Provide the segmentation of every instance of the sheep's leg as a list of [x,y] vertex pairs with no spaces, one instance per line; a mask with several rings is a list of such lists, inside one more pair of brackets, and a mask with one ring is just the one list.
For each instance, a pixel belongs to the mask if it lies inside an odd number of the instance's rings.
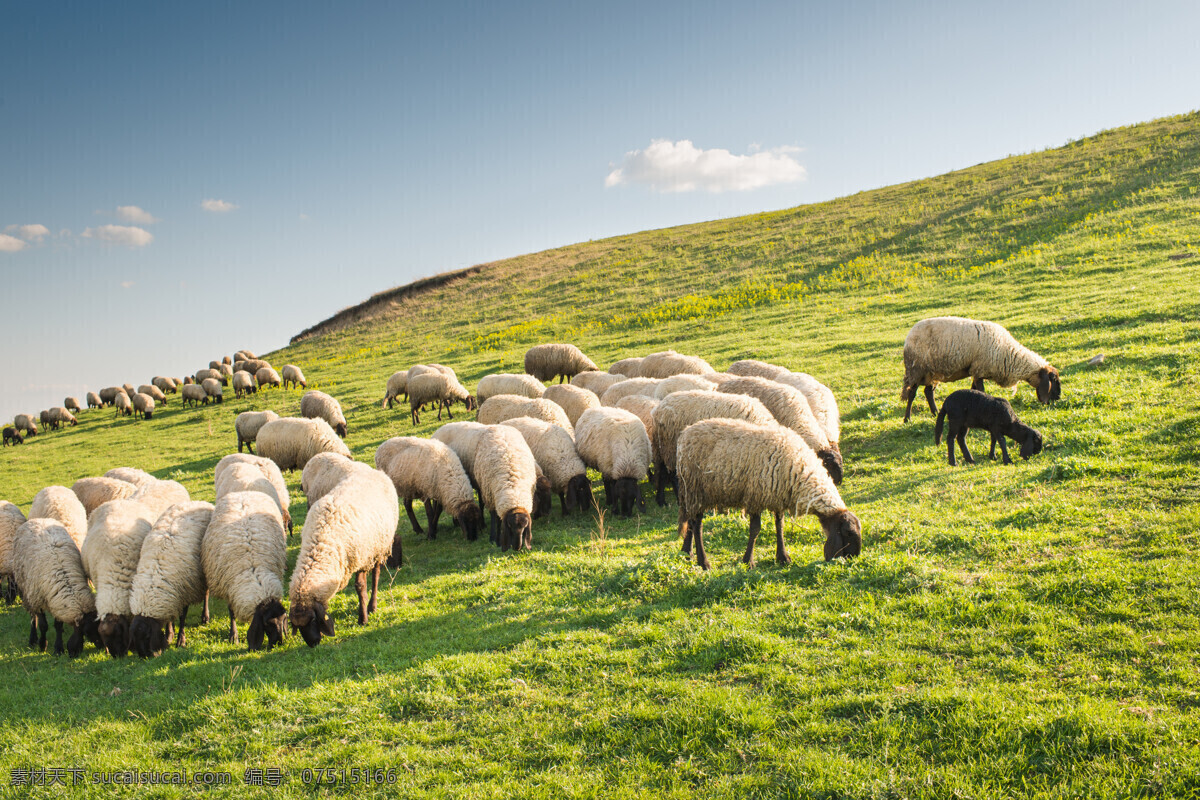
[[952,426],[947,438],[948,454],[948,462],[950,466],[956,466],[955,453],[955,433]]
[[786,550],[783,534],[783,514],[780,512],[775,512],[775,520],[776,542],[777,549],[776,558],[777,564],[784,565],[790,564],[791,560]]
[[413,508],[411,499],[406,498],[404,502],[405,510],[415,533],[420,534],[425,532],[418,521]]
[[168,640],[172,638],[175,633],[172,621],[168,620],[166,624],[166,637]]
[[437,419],[440,421],[442,417],[442,410],[444,405],[444,401],[438,401],[438,414]]
[[995,460],[995,453],[997,440],[998,436],[995,432],[991,432],[990,435],[991,439],[989,455],[989,460]]
[[610,510],[616,513],[617,509],[615,493],[615,482],[607,478],[602,478],[603,482],[606,499],[606,504]]
[[441,504],[435,500],[429,500],[425,502],[425,508],[429,526],[428,538],[432,540],[436,538],[437,528],[442,510]]
[[1009,465],[1013,463],[1007,450],[1005,439],[1003,435],[1000,435],[996,437],[998,439],[1001,449],[1003,457],[1002,464]]
[[180,614],[178,633],[175,644],[176,648],[185,647],[187,642],[186,643],[185,625],[188,609],[186,606]]
[[761,513],[755,513],[750,515],[750,519],[748,535],[748,543],[747,548],[742,560],[747,566],[754,566],[753,550],[761,528]]
[[907,423],[910,419],[911,415],[912,406],[916,396],[916,386],[912,386],[910,387],[906,387],[905,392],[907,396],[907,405],[904,417],[903,422]]
[[235,616],[231,607],[229,613],[229,643],[234,644],[238,644],[238,633]]
[[200,620],[200,623],[204,625],[208,624],[210,620],[209,593],[206,591],[203,603],[202,612]]
[[243,451],[243,444],[244,444],[243,440],[241,436],[239,436],[238,439],[238,453],[242,453]]
[[928,403],[932,415],[937,416],[938,411],[934,401],[934,388],[931,384],[924,387],[924,394]]
[[38,642],[38,648],[40,652],[45,652],[47,644],[48,625],[44,611],[38,613],[38,627],[39,631]]
[[38,618],[36,614],[31,614],[30,631],[28,644],[31,649],[36,648],[38,639]]
[[568,516],[568,511],[566,501],[566,496],[564,492],[559,493],[560,502],[562,510],[562,515],[564,518]]
[[453,416],[451,408],[452,402],[449,400],[444,401],[446,411],[449,419],[453,419]]
[[967,447],[966,440],[966,436],[969,431],[968,427],[964,426],[958,430],[957,441],[962,452],[965,463],[973,464],[976,462]]
[[666,471],[664,462],[659,460],[654,463],[656,495],[656,502],[661,507],[666,506],[665,497],[665,489]]
[[380,563],[376,563],[373,570],[370,599],[367,608],[368,614],[375,613],[377,606],[377,593],[381,567]]
[[63,638],[63,623],[56,619],[54,625],[56,633],[54,647],[54,656],[62,655],[64,651]]
[[412,423],[414,427],[419,423],[419,416],[417,408],[412,408],[411,413]]
[[972,381],[971,388],[973,390],[980,391],[984,391],[984,382],[982,378],[978,377],[974,377]]
[[499,527],[499,521],[495,511],[488,511],[489,516],[490,540],[492,544],[498,545],[500,536]]
[[711,569],[711,565],[704,549],[703,542],[702,517],[695,519],[695,535],[694,539],[696,551],[696,557],[697,563],[705,570]]
[[367,575],[366,570],[361,570],[356,573],[355,580],[355,587],[359,602],[358,624],[362,625],[366,625],[368,620],[367,579]]

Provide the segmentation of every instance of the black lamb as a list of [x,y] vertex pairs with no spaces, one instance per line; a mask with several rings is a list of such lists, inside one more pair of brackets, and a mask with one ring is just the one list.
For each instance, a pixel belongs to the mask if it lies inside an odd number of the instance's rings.
[[1004,437],[1010,438],[1020,446],[1019,456],[1026,460],[1042,450],[1042,437],[1036,430],[1020,422],[1007,400],[993,397],[981,391],[964,389],[953,392],[944,402],[937,419],[935,431],[935,443],[940,444],[944,421],[949,420],[948,443],[948,461],[951,466],[956,465],[954,449],[956,439],[967,463],[975,463],[966,445],[966,434],[972,428],[981,428],[991,433],[991,446],[989,458],[994,460],[996,444],[1000,444],[1004,464],[1011,464]]
[[3,445],[7,446],[10,444],[16,445],[23,444],[23,440],[18,431],[12,426],[8,426],[3,429]]

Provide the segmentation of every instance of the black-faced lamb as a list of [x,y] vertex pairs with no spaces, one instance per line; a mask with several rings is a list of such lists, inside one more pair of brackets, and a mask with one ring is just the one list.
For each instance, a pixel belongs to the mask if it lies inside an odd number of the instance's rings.
[[176,393],[178,390],[178,385],[173,378],[165,376],[155,376],[150,383],[165,393]]
[[644,504],[638,486],[646,474],[652,459],[651,444],[644,425],[634,413],[617,408],[595,408],[587,411],[581,416],[576,434],[576,443],[579,455],[585,464],[601,473],[609,506],[619,516],[627,517],[632,515],[635,507],[644,510]]
[[1019,445],[1019,455],[1024,461],[1042,450],[1042,438],[1039,432],[1021,422],[1007,401],[976,390],[957,390],[947,397],[937,418],[935,430],[935,443],[940,444],[944,422],[948,422],[948,464],[956,466],[954,445],[957,440],[964,459],[968,463],[976,463],[966,446],[966,435],[972,427],[989,431],[991,439],[989,457],[994,460],[996,445],[1000,444],[1004,464],[1012,464],[1005,442],[1006,436]]
[[307,418],[322,418],[332,427],[339,437],[344,438],[347,434],[347,422],[339,402],[331,396],[325,393],[313,390],[305,393],[301,398],[300,407],[301,416]]
[[[485,508],[482,491],[475,475],[475,458],[481,434],[492,426],[470,421],[449,423],[440,427],[431,438],[442,442],[451,448],[459,458],[474,489],[479,493],[481,511]],[[536,519],[551,511],[552,495],[549,480],[535,464],[536,475],[531,518]]]
[[551,381],[558,376],[560,384],[564,379],[572,378],[579,373],[598,369],[595,363],[585,355],[574,344],[560,343],[548,343],[534,346],[526,352],[524,360],[525,371],[540,381]]
[[955,317],[938,317],[919,321],[906,335],[903,354],[905,374],[901,397],[907,404],[904,421],[909,421],[918,386],[924,386],[924,393],[932,414],[938,414],[934,401],[934,389],[938,383],[955,381],[968,377],[972,378],[972,389],[982,391],[986,380],[990,380],[1005,388],[1011,388],[1024,381],[1035,388],[1039,402],[1048,403],[1059,399],[1061,392],[1059,373],[1047,360],[1022,345],[1004,328],[996,323]]
[[[382,443],[375,452],[375,465],[392,480],[398,497],[403,501],[405,510],[415,533],[425,533],[417,519],[412,506],[413,500],[420,500],[425,504],[428,526],[428,539],[436,538],[438,520],[443,510],[447,511],[469,541],[476,540],[483,520],[479,508],[475,505],[473,489],[459,458],[448,446],[439,441],[414,437],[394,437]],[[390,558],[389,567],[400,566]]]
[[14,426],[7,426],[3,428],[3,446],[24,444],[24,441],[20,434]]
[[56,656],[63,652],[63,623],[72,625],[73,633],[67,643],[66,651],[72,659],[82,653],[85,636],[100,648],[95,600],[85,576],[80,553],[67,531],[55,519],[33,518],[21,525],[14,539],[12,556],[13,576],[20,589],[22,605],[31,616],[29,646],[44,651],[46,647],[47,625],[46,612],[55,618],[56,639],[54,649]]
[[742,510],[750,515],[749,541],[743,560],[748,565],[754,564],[753,551],[764,511],[775,512],[777,562],[783,564],[790,562],[783,540],[782,515],[816,514],[826,535],[824,554],[826,559],[857,556],[861,550],[861,526],[856,516],[848,510],[817,456],[797,433],[775,423],[757,424],[735,419],[710,419],[690,425],[678,439],[678,488],[680,529],[684,536],[683,552],[690,554],[693,538],[695,542],[697,563],[707,570],[711,566],[704,549],[702,519],[706,510]]

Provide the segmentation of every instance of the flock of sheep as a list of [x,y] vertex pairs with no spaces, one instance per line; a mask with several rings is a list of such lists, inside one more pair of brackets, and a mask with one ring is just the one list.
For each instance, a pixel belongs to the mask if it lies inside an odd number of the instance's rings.
[[[668,351],[618,361],[604,373],[573,344],[542,344],[527,351],[524,374],[487,375],[472,396],[448,366],[418,365],[389,377],[382,405],[407,397],[414,425],[426,404],[448,413],[455,401],[477,411],[476,421],[447,422],[430,437],[393,437],[376,448],[373,467],[353,460],[343,440],[349,429],[338,400],[318,391],[304,393],[300,418],[280,417],[272,411],[243,412],[234,422],[239,452],[223,457],[214,470],[215,504],[192,501],[183,486],[128,467],[38,492],[27,519],[15,505],[0,500],[0,568],[10,602],[18,596],[31,616],[30,645],[46,649],[47,611],[56,621],[55,653],[63,652],[63,623],[75,628],[65,650],[78,656],[86,637],[116,657],[132,649],[144,657],[160,654],[174,637],[181,646],[188,606],[203,603],[202,622],[207,622],[210,594],[228,602],[231,643],[238,640],[237,622],[247,623],[250,649],[279,644],[290,624],[311,647],[335,630],[328,603],[355,578],[361,625],[375,609],[380,568],[401,565],[400,502],[415,532],[434,538],[444,510],[469,540],[476,540],[487,516],[491,541],[503,550],[528,550],[533,545],[533,521],[549,513],[556,493],[564,515],[594,504],[589,468],[600,474],[608,508],[624,517],[643,507],[641,482],[652,478],[657,503],[665,505],[667,487],[675,488],[684,550],[707,570],[702,516],[710,511],[739,510],[750,517],[745,563],[751,564],[763,512],[774,514],[777,562],[788,563],[782,524],[785,515],[816,515],[824,531],[826,560],[859,555],[862,526],[837,492],[843,477],[838,404],[832,390],[811,376],[755,360],[738,361],[719,373],[701,358]],[[932,411],[934,385],[970,376],[976,389],[951,394],[937,423],[950,418],[950,458],[970,426],[988,429],[1008,460],[1004,436],[1019,440],[1023,457],[1037,450],[1006,402],[981,394],[984,379],[1007,387],[1029,381],[1044,403],[1059,397],[1058,371],[993,323],[938,317],[913,326],[904,347],[906,422],[918,387],[923,386]],[[290,499],[281,471],[298,469],[308,504],[297,561],[288,584],[288,608],[283,605]],[[258,386],[271,382],[273,368],[241,351],[234,363],[184,385],[199,387],[244,375],[254,366]],[[428,529],[421,528],[412,501],[424,502]],[[283,373],[305,388],[303,374],[289,365]],[[114,386],[113,401],[129,393]]]

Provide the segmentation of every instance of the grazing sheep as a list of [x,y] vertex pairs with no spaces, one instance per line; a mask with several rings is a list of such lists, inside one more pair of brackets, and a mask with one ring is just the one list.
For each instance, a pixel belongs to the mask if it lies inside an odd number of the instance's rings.
[[211,360],[209,363],[209,369],[219,370],[222,362],[215,360]]
[[203,385],[206,380],[215,380],[223,384],[225,380],[219,369],[204,369],[196,372],[194,376],[194,382]]
[[398,399],[402,394],[407,400],[407,381],[410,370],[403,370],[393,373],[388,379],[385,392],[385,396],[381,404],[381,407],[385,406],[390,409],[394,401]]
[[545,391],[544,385],[536,378],[528,374],[515,374],[502,373],[483,376],[477,385],[476,398],[481,405],[491,396],[504,394],[521,396],[533,399],[542,397]]
[[713,391],[716,387],[716,383],[707,376],[692,374],[680,374],[663,379],[654,389],[654,398],[660,400],[672,393],[680,391],[699,390]]
[[598,370],[596,364],[588,358],[574,344],[556,343],[535,345],[527,351],[524,358],[525,371],[540,381],[551,381],[558,376],[560,384],[565,378],[572,378],[581,372]]
[[592,391],[600,398],[607,388],[626,379],[626,376],[609,372],[589,371],[577,374],[571,381],[571,385]]
[[653,412],[660,401],[652,397],[644,395],[629,395],[619,400],[615,407],[632,413],[642,421],[652,445],[654,441],[654,435]]
[[160,655],[168,646],[172,621],[177,618],[179,626],[175,646],[186,646],[185,625],[189,605],[204,603],[207,598],[207,589],[201,562],[201,545],[215,506],[206,502],[193,501],[173,506],[161,515],[144,538],[132,583],[129,604],[133,616],[128,635],[134,650],[142,659]]
[[202,381],[201,386],[205,393],[218,404],[223,403],[223,393],[221,381],[215,378],[206,378]]
[[103,404],[97,392],[89,391],[86,396],[87,405],[89,409],[101,408]]
[[645,357],[630,357],[618,361],[609,367],[608,373],[623,375],[629,378],[641,377],[641,366]]
[[300,408],[301,416],[307,418],[322,418],[332,427],[339,437],[344,438],[347,434],[347,423],[339,402],[328,394],[316,390],[307,392],[301,397]]
[[[586,466],[576,450],[575,442],[571,435],[559,425],[529,417],[519,417],[506,420],[501,424],[515,428],[522,435],[530,449],[539,468],[548,480],[551,491],[558,494],[564,518],[576,508],[589,508],[592,502],[592,489],[586,473]],[[549,388],[565,388],[565,385],[556,385]]]
[[57,430],[59,426],[53,419],[49,410],[42,410],[39,414],[39,421],[42,425],[44,429],[51,430]]
[[239,413],[235,420],[235,430],[238,440],[238,452],[241,453],[244,444],[250,454],[253,454],[253,445],[262,427],[269,422],[280,419],[277,413],[271,410],[251,411]]
[[134,485],[139,488],[143,486],[154,484],[158,479],[149,473],[137,468],[127,467],[120,467],[111,469],[105,473],[104,477],[120,480]]
[[168,508],[172,505],[189,502],[191,499],[185,487],[173,480],[157,480],[142,485],[128,498],[132,501],[140,502],[153,512],[152,524]]
[[131,416],[133,412],[133,405],[130,396],[121,391],[115,396],[114,403],[117,415]]
[[[288,498],[286,494],[281,496],[274,481],[256,464],[237,461],[226,465],[220,476],[214,479],[215,491],[215,500],[236,492],[251,491],[261,492],[271,498],[279,508],[285,527],[290,532],[290,522],[288,510]],[[268,464],[278,473],[278,468],[267,459]]]
[[450,409],[452,403],[461,400],[469,411],[475,408],[475,402],[467,390],[456,379],[439,372],[422,373],[413,378],[414,369],[409,371],[407,386],[413,426],[419,424],[419,410],[425,403],[436,402],[438,409],[438,419],[441,420],[441,412],[444,407],[449,417],[454,419]]
[[106,477],[87,477],[78,480],[72,485],[71,490],[77,497],[89,518],[94,510],[108,501],[128,498],[139,488],[131,483],[114,478]]
[[706,511],[739,509],[750,515],[749,543],[742,561],[752,566],[754,545],[761,526],[762,511],[775,512],[778,564],[790,562],[783,540],[782,517],[786,512],[796,515],[812,513],[818,517],[826,535],[824,554],[826,559],[857,556],[861,550],[861,526],[855,515],[848,510],[816,455],[797,433],[774,423],[759,425],[737,419],[709,419],[689,426],[678,439],[678,490],[681,532],[685,531],[683,550],[689,555],[694,537],[697,561],[706,570],[711,567],[703,545],[702,517]]
[[408,378],[414,378],[420,375],[427,374],[443,374],[441,371],[429,365],[415,365],[407,370]]
[[228,385],[229,381],[232,377],[234,373],[231,365],[223,363],[217,368],[221,375],[221,380],[223,385]]
[[185,376],[180,383],[180,385],[192,385],[196,383],[191,376]]
[[307,382],[301,369],[295,365],[288,364],[282,367],[281,372],[282,385],[286,388],[290,382],[292,388],[300,387],[307,388]]
[[62,486],[52,485],[44,488],[35,495],[28,519],[43,518],[54,519],[64,527],[78,547],[83,542],[88,530],[88,514],[79,499],[72,490]]
[[8,501],[0,501],[0,578],[6,579],[6,585],[4,591],[4,599],[7,604],[11,604],[16,600],[18,593],[17,585],[13,575],[14,569],[12,553],[18,529],[26,522],[26,518],[19,507]]
[[278,500],[283,521],[289,535],[292,531],[292,521],[290,513],[290,496],[282,473],[276,464],[269,459],[254,455],[231,454],[224,457],[219,461],[214,470],[214,484],[218,486],[222,483],[225,471],[236,464],[245,464],[255,467],[270,483],[274,490],[274,495]]
[[667,482],[674,480],[676,469],[676,451],[678,438],[689,425],[706,419],[719,418],[741,419],[756,424],[775,424],[775,420],[768,409],[755,397],[694,390],[673,393],[662,400],[653,412],[654,432],[653,449],[656,492],[656,501],[660,506],[665,505],[665,487]]
[[458,456],[468,476],[476,486],[473,476],[474,458],[479,436],[488,426],[473,421],[463,421],[446,424],[437,429],[432,435],[431,439],[444,443]]
[[325,452],[314,455],[303,468],[301,478],[301,489],[305,494],[310,507],[335,488],[342,480],[358,471],[373,469],[370,465],[355,460],[339,453]]
[[1059,399],[1061,388],[1058,371],[1039,355],[1020,344],[1006,329],[996,323],[955,317],[938,317],[919,321],[906,335],[903,354],[905,374],[901,397],[907,404],[904,422],[909,421],[917,387],[922,386],[932,414],[938,414],[933,397],[936,384],[972,377],[972,389],[983,391],[985,380],[990,380],[1005,388],[1011,388],[1023,380],[1035,388],[1039,402],[1046,403]]
[[663,379],[682,374],[696,374],[700,375],[711,374],[716,371],[704,359],[694,356],[683,355],[669,350],[647,356],[641,363],[639,373],[640,377]]
[[652,460],[651,444],[644,425],[634,413],[617,408],[595,408],[581,415],[576,440],[578,452],[584,463],[601,473],[609,506],[619,516],[627,517],[633,514],[634,506],[644,510],[644,504],[638,486]]
[[718,391],[723,393],[750,396],[760,400],[779,424],[798,433],[821,460],[835,485],[840,485],[843,475],[843,464],[839,451],[830,444],[823,430],[812,413],[808,400],[801,391],[791,386],[760,377],[747,376],[730,378],[717,386]]
[[[266,361],[262,359],[255,359],[251,358],[244,361],[241,367],[244,370],[256,374],[263,369],[270,369],[272,373],[275,373],[274,368]],[[233,371],[239,370],[236,363]]]
[[131,400],[135,419],[140,413],[144,420],[148,420],[152,418],[155,407],[155,402],[154,398],[147,394],[137,392]]
[[132,384],[126,383],[121,387],[125,394],[130,398],[136,393],[136,391]]
[[63,404],[63,408],[70,412],[80,412],[81,410],[78,399],[74,397],[66,397]]
[[256,393],[258,388],[254,376],[243,370],[233,373],[232,380],[232,384],[237,398]]
[[728,368],[727,373],[733,376],[742,377],[759,377],[774,380],[780,375],[789,371],[785,368],[758,360],[748,359],[735,362]]
[[276,371],[269,366],[265,366],[256,370],[255,375],[259,388],[266,386],[280,387],[282,382],[280,377]]
[[350,451],[325,420],[319,418],[313,419],[285,417],[268,422],[259,429],[257,436],[260,456],[270,458],[282,470],[303,469],[308,460],[319,452],[335,452],[350,458]]
[[282,642],[285,632],[286,612],[282,604],[284,575],[287,562],[286,539],[277,503],[265,494],[253,491],[229,493],[217,501],[201,543],[201,565],[210,595],[227,601],[230,617],[229,643],[238,643],[237,622],[249,622],[247,641],[250,650],[260,650],[265,637],[268,649]]
[[94,511],[80,550],[84,572],[96,589],[96,609],[99,619],[99,634],[105,650],[113,657],[122,657],[128,652],[129,628],[132,618],[130,595],[144,539],[154,525],[160,513],[131,498],[106,502]]
[[150,383],[165,393],[176,393],[178,390],[178,385],[173,378],[164,376],[155,376]]
[[222,364],[226,365],[230,365],[232,364],[232,360],[230,356],[224,356],[222,359]]
[[546,389],[542,399],[553,402],[562,407],[570,423],[574,426],[579,417],[588,409],[601,407],[600,399],[594,392],[571,384],[555,384]]
[[600,398],[602,406],[613,407],[624,397],[631,395],[643,394],[653,398],[662,379],[638,377],[628,379],[610,386]]
[[809,403],[811,411],[824,432],[832,447],[840,453],[840,414],[836,398],[830,389],[812,376],[805,373],[794,373],[785,371],[777,376],[774,380],[798,389],[804,394]]
[[495,395],[480,405],[477,417],[478,422],[485,425],[494,425],[509,419],[525,416],[543,420],[560,426],[573,436],[574,428],[564,409],[554,402],[544,399],[532,399],[515,395]]
[[151,384],[146,384],[138,387],[137,393],[141,394],[145,394],[149,396],[157,403],[167,404],[167,399],[165,393],[155,385]]
[[1039,432],[1019,420],[1008,401],[993,397],[977,390],[957,390],[946,399],[938,416],[935,429],[935,443],[940,444],[944,421],[949,421],[948,441],[948,461],[950,466],[955,466],[954,444],[956,440],[967,463],[976,463],[966,446],[966,434],[974,427],[990,432],[991,440],[989,459],[995,460],[996,443],[1000,444],[1004,464],[1012,464],[1005,442],[1005,436],[1019,444],[1019,455],[1024,461],[1042,451],[1042,438]]
[[118,394],[125,393],[123,388],[119,386],[110,386],[100,390],[99,397],[103,406],[108,406],[113,405]]
[[502,551],[532,549],[532,513],[537,472],[536,460],[521,434],[510,426],[495,425],[486,427],[479,435],[474,458],[474,472],[485,507],[490,511],[491,540],[500,546]]
[[13,542],[12,555],[13,578],[20,588],[22,605],[31,616],[29,646],[44,651],[46,647],[47,625],[45,614],[49,612],[55,619],[56,636],[54,652],[58,656],[64,651],[62,639],[63,623],[72,625],[73,633],[67,643],[66,651],[72,659],[82,653],[85,636],[100,648],[95,601],[84,573],[80,553],[66,530],[54,520],[34,518],[19,526]]
[[209,395],[202,387],[194,384],[185,384],[181,389],[183,406],[194,405],[198,404],[203,405],[207,405],[209,401]]
[[[439,441],[414,437],[394,437],[382,443],[375,453],[375,466],[389,476],[402,503],[415,533],[425,533],[417,519],[412,506],[413,499],[424,502],[429,529],[427,535],[430,540],[436,538],[438,521],[443,510],[447,511],[469,541],[476,541],[483,519],[479,508],[475,505],[473,489],[458,457],[448,446]],[[389,559],[389,567],[400,566]]]
[[[334,623],[327,613],[329,601],[356,575],[356,586],[359,602],[359,624],[365,625],[375,609],[379,574],[382,566],[389,558],[399,561],[396,532],[399,519],[399,504],[396,490],[390,478],[378,469],[351,474],[309,509],[303,529],[300,549],[289,587],[291,622],[310,647],[316,647],[323,635],[334,635]],[[368,572],[372,573],[370,602],[367,598]]]
[[24,443],[24,441],[20,434],[14,426],[7,426],[3,428],[3,445],[6,446],[10,444],[14,445],[19,445]]
[[14,426],[16,430],[25,432],[28,436],[36,436],[39,430],[33,420],[32,415],[24,414],[17,414],[14,418]]
[[233,359],[234,361],[249,360],[257,358],[257,356],[251,351],[247,349],[243,349],[235,352]]

